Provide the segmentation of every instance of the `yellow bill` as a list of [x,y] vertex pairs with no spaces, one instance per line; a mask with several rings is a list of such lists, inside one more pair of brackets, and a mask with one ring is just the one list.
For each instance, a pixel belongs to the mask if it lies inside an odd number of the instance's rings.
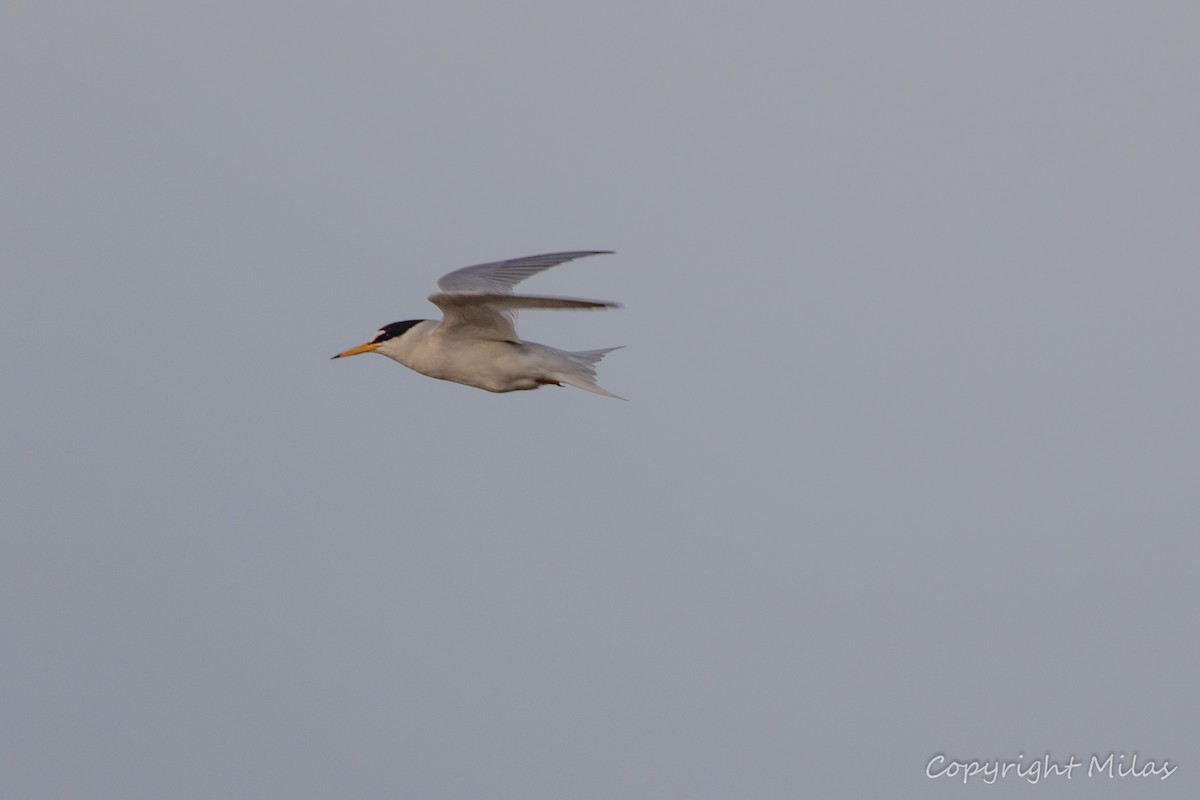
[[379,347],[376,344],[369,342],[358,346],[351,348],[332,357],[334,359],[343,357],[347,357],[374,351]]

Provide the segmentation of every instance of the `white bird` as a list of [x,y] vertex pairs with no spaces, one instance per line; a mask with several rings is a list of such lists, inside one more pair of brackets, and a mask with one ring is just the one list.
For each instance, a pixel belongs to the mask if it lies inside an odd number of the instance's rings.
[[381,328],[370,341],[332,357],[338,358],[371,352],[378,352],[426,376],[459,383],[497,393],[535,389],[542,385],[567,385],[623,400],[595,384],[595,364],[616,347],[574,353],[533,342],[521,341],[515,328],[517,309],[595,309],[620,307],[613,302],[512,294],[512,287],[526,278],[569,260],[613,251],[574,251],[537,255],[466,267],[449,273],[438,281],[439,292],[427,298],[443,311],[443,320],[411,320],[392,323]]

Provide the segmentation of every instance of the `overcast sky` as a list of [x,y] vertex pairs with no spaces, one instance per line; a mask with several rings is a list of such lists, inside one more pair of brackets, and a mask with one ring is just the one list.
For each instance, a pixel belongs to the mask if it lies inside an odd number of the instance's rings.
[[[397,3],[6,3],[0,14],[0,382],[0,796],[17,799],[463,798],[624,800],[843,797],[1200,797],[1200,724],[1197,720],[1200,408],[1200,13],[1194,3],[403,2]],[[601,363],[599,381],[627,403],[563,387],[500,396],[419,376],[380,356],[329,361],[391,321],[437,316],[425,299],[442,273],[476,262],[567,249],[615,249],[532,278],[522,290],[621,301],[622,311],[523,313],[523,336],[570,350],[627,345]],[[1171,777],[972,780],[926,777],[931,759],[1066,763],[1112,752],[1179,766]]]

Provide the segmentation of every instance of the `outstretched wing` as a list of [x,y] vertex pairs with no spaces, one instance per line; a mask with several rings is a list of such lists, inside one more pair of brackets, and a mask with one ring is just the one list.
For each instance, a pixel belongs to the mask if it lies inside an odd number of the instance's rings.
[[521,281],[542,271],[574,259],[601,254],[611,254],[612,251],[570,251],[529,256],[465,267],[446,274],[438,282],[438,288],[444,293],[467,292],[495,294],[510,294],[514,286]]
[[609,254],[613,251],[571,251],[522,257],[465,267],[446,274],[437,282],[441,292],[428,297],[445,315],[440,329],[449,334],[519,342],[515,329],[518,308],[592,308],[613,307],[613,303],[555,298],[512,295],[513,287],[524,279],[557,265],[579,258],[601,254]]
[[618,303],[570,298],[488,293],[450,292],[431,295],[428,299],[442,310],[444,317],[438,329],[448,335],[507,341],[519,341],[514,322],[516,309],[598,309],[619,307]]

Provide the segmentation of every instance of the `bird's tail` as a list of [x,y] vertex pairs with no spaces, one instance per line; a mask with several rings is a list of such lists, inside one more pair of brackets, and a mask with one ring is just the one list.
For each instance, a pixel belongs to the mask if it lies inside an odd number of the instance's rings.
[[587,351],[569,352],[571,366],[555,375],[558,380],[572,386],[599,394],[618,399],[625,399],[598,386],[595,381],[596,373],[595,365],[607,354],[622,347],[614,347]]

